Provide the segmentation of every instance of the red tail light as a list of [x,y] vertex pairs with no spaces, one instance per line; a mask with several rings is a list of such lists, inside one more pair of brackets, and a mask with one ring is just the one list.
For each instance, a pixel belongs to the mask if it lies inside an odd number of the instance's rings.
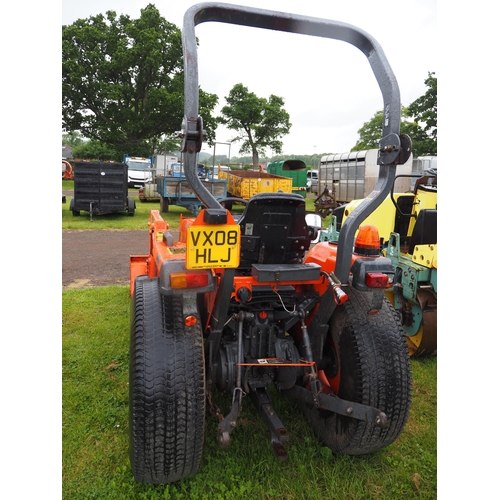
[[385,288],[389,287],[393,284],[389,282],[389,278],[387,274],[380,272],[367,272],[365,279],[365,283],[368,287],[373,288]]
[[201,287],[206,287],[209,283],[208,276],[207,272],[203,271],[204,272],[186,272],[170,273],[170,286],[174,289],[192,288]]

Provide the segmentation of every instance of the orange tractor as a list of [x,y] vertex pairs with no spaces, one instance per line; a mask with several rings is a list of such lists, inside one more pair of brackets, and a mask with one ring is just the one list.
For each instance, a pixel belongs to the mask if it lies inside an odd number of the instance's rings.
[[[151,211],[149,222],[149,254],[130,257],[131,324],[130,337],[130,459],[136,482],[171,483],[198,472],[203,447],[206,407],[218,418],[218,442],[225,448],[237,437],[237,424],[245,395],[250,397],[270,429],[271,447],[279,459],[286,459],[287,429],[271,405],[270,387],[298,402],[317,437],[335,453],[357,455],[378,451],[396,440],[404,428],[409,413],[411,397],[411,377],[408,351],[399,317],[384,293],[391,288],[395,271],[389,258],[380,255],[378,231],[374,226],[361,227],[355,240],[359,225],[389,194],[398,166],[407,160],[412,149],[409,137],[400,134],[400,98],[397,82],[380,46],[367,32],[340,22],[218,3],[193,5],[184,16],[183,45],[185,83],[185,113],[181,133],[186,178],[204,207],[195,218],[181,218],[179,242],[175,239],[157,210]],[[380,176],[373,191],[353,212],[342,226],[338,241],[312,244],[321,228],[307,225],[304,197],[290,193],[259,193],[247,201],[238,199],[217,200],[199,181],[196,158],[205,136],[198,108],[198,79],[195,25],[209,20],[341,40],[351,43],[366,55],[383,95],[385,114],[383,134],[379,149]],[[230,396],[230,408],[226,416],[212,401],[212,391],[216,389]],[[238,202],[246,205],[241,216],[232,215],[223,205]]]

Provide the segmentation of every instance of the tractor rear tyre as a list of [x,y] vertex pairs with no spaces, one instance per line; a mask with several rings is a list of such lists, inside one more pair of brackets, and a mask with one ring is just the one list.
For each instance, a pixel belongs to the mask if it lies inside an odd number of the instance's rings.
[[372,453],[389,445],[400,435],[406,423],[409,413],[411,400],[411,373],[408,352],[405,337],[398,316],[385,296],[383,306],[376,315],[366,314],[370,310],[372,292],[362,292],[353,288],[348,292],[349,300],[343,305],[336,309],[330,321],[330,328],[323,354],[330,359],[330,366],[319,373],[323,392],[335,394],[342,399],[376,407],[385,413],[388,419],[387,427],[381,428],[369,423],[303,404],[303,410],[319,440],[337,454],[358,455]]
[[129,386],[130,393],[129,406],[129,455],[134,477],[137,482],[164,484],[174,482],[196,473],[199,466],[203,447],[205,407],[204,351],[200,321],[191,326],[185,326],[183,314],[183,300],[181,296],[165,296],[160,294],[157,278],[150,279],[145,276],[141,276],[136,279],[132,304]]

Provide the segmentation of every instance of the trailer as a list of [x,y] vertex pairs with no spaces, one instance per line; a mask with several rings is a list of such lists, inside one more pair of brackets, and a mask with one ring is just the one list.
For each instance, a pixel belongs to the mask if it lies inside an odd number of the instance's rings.
[[305,162],[299,159],[289,159],[287,160],[282,160],[269,163],[267,167],[267,172],[270,174],[276,175],[284,177],[288,177],[292,179],[292,193],[298,194],[305,198],[307,194],[307,168]]
[[[379,167],[377,160],[379,151],[375,149],[328,155],[323,156],[320,161],[318,180],[318,193],[324,192],[325,188],[336,193],[336,199],[340,204],[347,203],[355,199],[365,198],[373,189],[378,179]],[[410,189],[410,178],[398,178],[394,187],[394,192],[404,192]],[[402,165],[398,166],[398,174],[411,174],[413,157],[411,154],[409,159]]]
[[[169,172],[164,176],[157,175],[156,180],[156,190],[159,196],[160,204],[160,212],[168,212],[170,205],[175,205],[187,208],[193,214],[196,216],[203,204],[198,198],[195,192],[186,178],[183,163],[173,163]],[[202,184],[215,199],[221,200],[227,197],[227,181],[218,179],[202,179]],[[198,163],[198,171],[200,165]]]
[[227,193],[228,197],[232,197],[239,198],[243,200],[248,200],[256,194],[267,192],[277,192],[292,193],[292,178],[285,177],[264,172],[262,168],[259,170],[225,170],[219,169],[218,175],[218,179],[227,181]]
[[142,186],[139,189],[138,195],[141,202],[150,201],[159,201],[161,197],[157,190],[157,177],[162,176],[170,176],[175,165],[180,165],[178,162],[178,157],[173,155],[153,155],[153,166],[151,179]]
[[70,202],[70,209],[74,216],[79,216],[81,211],[89,211],[91,221],[94,215],[100,215],[127,211],[129,216],[133,216],[136,207],[134,198],[128,196],[128,178],[127,165],[123,163],[105,162],[75,162],[74,169],[74,195]]
[[[324,217],[328,215],[336,208],[357,199],[364,199],[371,193],[379,177],[379,165],[377,164],[379,152],[376,148],[368,150],[326,155],[321,158],[318,171],[318,196],[315,202],[316,213]],[[402,175],[395,180],[394,192],[408,192],[411,188],[411,178],[404,175],[410,175],[412,171],[413,156],[411,153],[409,159],[402,165],[398,166],[398,174]]]

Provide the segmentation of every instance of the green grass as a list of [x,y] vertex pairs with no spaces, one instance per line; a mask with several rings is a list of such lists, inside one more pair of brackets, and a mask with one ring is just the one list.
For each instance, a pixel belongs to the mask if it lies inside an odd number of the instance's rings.
[[[62,203],[62,230],[102,230],[106,229],[111,230],[144,230],[148,228],[148,222],[151,210],[159,210],[159,202],[150,201],[146,202],[140,202],[138,196],[134,197],[136,201],[136,208],[133,216],[129,216],[127,212],[98,215],[94,215],[91,222],[89,212],[81,211],[80,216],[74,216],[69,208],[70,200],[70,196],[66,199],[66,203]],[[175,229],[179,227],[181,213],[184,218],[193,216],[188,210],[178,206],[169,206],[169,213],[163,213],[162,216],[168,222],[171,229]]]
[[[269,444],[269,431],[249,399],[244,400],[243,411],[236,429],[232,434],[233,441],[228,450],[220,450],[216,443],[217,420],[208,414],[203,457],[198,474],[174,484],[156,486],[134,483],[128,459],[128,349],[130,297],[128,287],[114,286],[100,288],[64,291],[62,299],[63,325],[63,476],[63,499],[69,499],[253,499],[433,499],[437,497],[437,359],[413,360],[414,392],[411,414],[405,430],[395,443],[372,455],[359,457],[335,456],[318,442],[295,404],[280,394],[273,393],[274,407],[291,435],[287,448],[290,458],[282,463],[274,457]],[[225,415],[231,402],[225,395],[215,394],[215,400]]]
[[[104,229],[127,230],[143,230],[148,228],[148,222],[151,210],[160,210],[159,201],[151,201],[143,202],[139,201],[138,190],[130,190],[135,193],[134,198],[136,202],[136,208],[133,216],[129,216],[127,212],[98,215],[93,215],[91,222],[90,217],[90,213],[82,210],[80,216],[74,216],[70,210],[70,201],[72,196],[66,196],[66,203],[62,203],[62,230],[100,230]],[[179,227],[180,223],[180,214],[184,217],[193,217],[190,211],[181,206],[169,206],[169,213],[163,213],[162,216],[168,222],[171,229],[175,229]],[[66,180],[62,180],[62,190],[73,190],[74,186],[74,181]]]
[[[139,201],[138,194],[134,196],[136,203],[136,208],[133,216],[129,216],[127,211],[117,213],[98,215],[93,215],[91,222],[89,212],[81,211],[80,216],[74,216],[70,210],[70,204],[71,196],[66,196],[66,203],[62,203],[62,230],[101,230],[105,229],[126,230],[143,230],[148,228],[148,222],[151,210],[160,210],[159,201],[149,201],[143,202]],[[180,216],[187,219],[194,216],[188,209],[180,206],[170,205],[168,213],[161,213],[164,220],[168,221],[170,229],[177,229],[180,224]],[[73,190],[73,181],[62,181],[62,190]],[[244,205],[234,205],[234,213],[242,212]]]
[[62,190],[73,190],[74,188],[74,181],[70,180],[62,180]]

